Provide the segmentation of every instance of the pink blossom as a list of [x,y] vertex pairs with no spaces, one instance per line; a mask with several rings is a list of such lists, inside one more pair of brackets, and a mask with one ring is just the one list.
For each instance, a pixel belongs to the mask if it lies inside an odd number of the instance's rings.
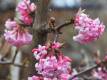
[[55,64],[56,65],[57,64],[57,60],[55,56],[51,56],[53,57],[48,57],[45,59],[40,59],[39,64],[38,62],[35,66],[38,72],[39,73],[43,75],[45,76],[43,77],[47,77],[50,78],[50,77],[54,78],[54,71],[56,68]]
[[104,58],[104,61],[107,61],[107,54]]
[[38,60],[36,64],[35,63],[35,67],[36,69],[38,74],[42,76],[44,78],[41,80],[68,80],[72,72],[71,65],[71,63],[72,59],[68,57],[63,55],[60,50],[56,53],[55,50],[59,48],[60,48],[61,44],[59,42],[55,42],[50,45],[46,45],[44,46],[38,45],[38,48],[33,49],[32,51],[36,59]]
[[17,27],[12,30],[5,30],[4,36],[6,41],[10,43],[10,44],[15,46],[18,47],[28,44],[30,44],[32,41],[32,35],[28,33],[28,31],[27,30],[20,27],[19,26],[18,24]]
[[29,13],[30,13],[27,7],[27,6],[24,1],[22,1],[19,3],[18,4],[16,8],[16,11],[22,14]]
[[34,3],[30,3],[30,0],[24,0],[20,2],[19,2],[16,8],[16,12],[17,11],[21,14],[25,14],[25,13],[29,14],[35,11],[36,9],[36,5]]
[[103,80],[107,80],[107,71],[106,70],[102,70],[102,68],[100,67],[96,70],[98,71],[94,70],[93,71],[92,76],[96,78],[97,79]]
[[28,80],[58,80],[55,78],[53,79],[44,77],[38,76],[31,76],[33,77],[28,77]]
[[27,25],[31,25],[33,21],[32,17],[26,13],[24,15],[20,15],[19,18],[19,19],[23,24]]
[[38,45],[38,48],[37,49],[33,49],[32,51],[36,59],[38,60],[42,58],[44,58],[47,53],[47,51],[46,46],[44,46]]
[[54,56],[50,56],[52,57],[48,57],[45,59],[40,59],[39,64],[38,62],[35,66],[39,74],[41,74],[45,77],[53,79],[54,78],[58,78],[59,80],[59,76],[62,74],[70,74],[71,73],[70,62],[63,60],[64,61],[60,61],[60,59],[56,59],[56,57]]
[[33,3],[31,3],[30,8],[31,12],[34,12],[36,9],[36,5]]
[[72,61],[69,57],[61,55],[59,55],[58,61],[57,65],[58,63],[57,67],[60,71],[61,69],[63,73],[66,74],[70,74],[72,70],[71,69],[71,61]]
[[79,42],[80,43],[84,43],[82,44],[87,43],[88,43],[92,41],[96,40],[103,34],[105,27],[103,24],[103,22],[102,24],[98,18],[94,20],[92,19],[87,15],[82,12],[84,11],[79,11],[76,16],[75,19],[75,28],[78,32],[78,35],[74,36],[73,39],[75,41]]
[[57,49],[61,47],[61,44],[59,42],[55,42],[52,44],[52,48],[53,48]]
[[28,77],[28,80],[42,80],[44,79],[40,79],[42,78],[38,76],[31,76],[33,77]]
[[60,80],[69,80],[69,79],[71,75],[69,74],[61,74],[60,76]]
[[16,8],[17,13],[19,14],[18,18],[23,24],[27,25],[31,25],[33,21],[33,19],[31,15],[31,13],[35,11],[36,9],[36,5],[35,4],[30,2],[30,0],[24,0],[19,3],[18,4]]
[[10,30],[16,27],[17,25],[16,21],[11,21],[9,18],[5,23],[5,25],[6,29]]

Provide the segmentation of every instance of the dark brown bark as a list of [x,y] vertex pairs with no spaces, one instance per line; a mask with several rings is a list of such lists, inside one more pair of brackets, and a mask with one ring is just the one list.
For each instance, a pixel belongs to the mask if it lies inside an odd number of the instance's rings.
[[29,76],[33,76],[32,75],[36,74],[35,63],[36,62],[33,55],[31,51],[33,48],[37,47],[38,44],[44,44],[45,43],[47,38],[47,34],[44,30],[46,27],[47,26],[43,24],[47,23],[48,15],[48,5],[50,0],[38,0],[40,1],[36,2],[37,6],[37,9],[35,13],[34,23],[32,29],[33,33],[32,31],[33,35],[33,39],[32,46],[31,44],[29,51],[30,49],[30,54],[28,50],[28,53],[31,55],[28,56],[30,61],[30,66],[27,68],[22,69],[22,73],[23,75],[24,73],[24,78],[22,74],[22,78],[21,80],[27,80],[28,75]]
[[38,44],[42,44],[46,41],[47,35],[47,33],[42,29],[46,27],[46,25],[42,25],[46,23],[47,23],[48,13],[48,8],[49,0],[39,0],[38,4],[37,2],[37,8],[38,6],[36,13],[35,14],[35,18],[33,28],[33,45],[36,46]]

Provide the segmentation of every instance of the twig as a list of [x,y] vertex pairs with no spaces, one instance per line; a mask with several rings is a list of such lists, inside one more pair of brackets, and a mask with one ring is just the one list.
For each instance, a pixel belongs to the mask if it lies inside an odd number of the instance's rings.
[[107,66],[107,61],[102,61],[98,64],[94,65],[94,66],[87,69],[77,74],[70,78],[69,79],[69,80],[73,80],[73,79],[82,75],[86,73],[91,71],[92,70],[101,66],[102,65]]
[[[46,27],[45,32],[49,33],[53,32],[56,33],[56,31],[59,35],[61,33],[60,30],[64,27],[65,27],[74,23],[74,19],[70,19],[69,21],[65,21],[65,22],[57,26],[51,27],[49,24],[49,28],[47,28]],[[43,28],[43,30],[44,30],[44,29]]]
[[74,19],[70,19],[69,21],[65,21],[65,22],[57,26],[55,26],[55,18],[51,17],[48,24],[50,24],[48,26],[50,27],[43,29],[42,33],[44,31],[47,33],[54,33],[55,35],[54,42],[56,42],[58,40],[59,34],[63,34],[62,33],[60,30],[64,27],[65,27],[74,23]]
[[55,43],[58,39],[59,38],[59,34],[63,34],[62,33],[60,30],[64,27],[74,23],[74,20],[72,18],[70,21],[66,21],[66,22],[60,25],[55,28],[55,37],[54,41]]
[[60,30],[64,27],[74,23],[74,19],[70,19],[70,21],[66,21],[66,22],[58,26],[57,26],[55,30],[60,33]]

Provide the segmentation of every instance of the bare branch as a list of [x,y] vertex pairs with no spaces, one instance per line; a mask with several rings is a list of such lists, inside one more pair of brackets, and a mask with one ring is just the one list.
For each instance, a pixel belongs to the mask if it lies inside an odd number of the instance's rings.
[[55,42],[58,40],[59,36],[59,34],[63,33],[60,31],[63,27],[65,27],[74,23],[74,19],[70,19],[69,21],[65,21],[65,22],[57,26],[55,26],[55,18],[51,17],[48,24],[49,27],[42,30],[46,33],[54,33],[55,36],[54,41]]
[[[53,33],[51,32],[59,34],[62,32],[60,30],[64,27],[65,27],[74,23],[74,20],[72,19],[68,20],[70,21],[65,21],[65,22],[57,26],[52,25],[55,27],[51,27],[49,24],[49,27],[44,29],[44,31],[48,33]],[[46,25],[46,24],[45,23],[45,25]]]
[[69,20],[71,21],[66,21],[66,22],[56,27],[57,32],[60,32],[61,29],[66,26],[70,25],[74,23],[74,20],[72,19]]

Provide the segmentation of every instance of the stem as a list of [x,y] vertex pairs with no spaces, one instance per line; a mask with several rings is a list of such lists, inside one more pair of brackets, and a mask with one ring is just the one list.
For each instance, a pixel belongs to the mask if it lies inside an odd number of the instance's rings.
[[60,33],[60,30],[64,27],[70,25],[74,23],[74,19],[70,19],[70,21],[66,21],[66,22],[58,26],[57,26],[55,30]]
[[56,42],[58,40],[59,34],[63,33],[60,31],[63,27],[70,25],[74,23],[74,20],[72,18],[70,21],[66,21],[66,22],[56,27],[55,31],[56,33],[55,40],[54,41]]
[[72,19],[68,20],[70,21],[65,21],[65,22],[57,26],[54,27],[56,28],[45,28],[44,31],[48,33],[55,32],[53,33],[61,34],[60,30],[64,27],[68,26],[69,25],[74,24],[74,20]]
[[53,27],[49,25],[50,28],[45,28],[44,32],[45,31],[47,33],[54,33],[55,35],[54,42],[56,42],[58,40],[59,34],[63,34],[62,33],[60,30],[64,27],[65,27],[74,23],[74,19],[70,19],[69,21],[65,21],[65,22],[57,26],[54,26],[54,23],[53,26]]

